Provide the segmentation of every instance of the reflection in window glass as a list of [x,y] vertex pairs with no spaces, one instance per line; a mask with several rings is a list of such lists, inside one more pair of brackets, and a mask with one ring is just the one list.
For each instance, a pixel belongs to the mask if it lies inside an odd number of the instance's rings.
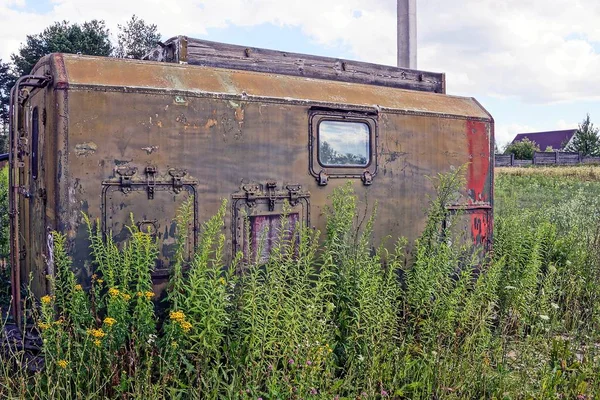
[[318,156],[320,164],[327,166],[367,166],[369,161],[370,149],[369,137],[370,130],[368,124],[361,122],[323,120],[319,124],[318,129],[319,147]]

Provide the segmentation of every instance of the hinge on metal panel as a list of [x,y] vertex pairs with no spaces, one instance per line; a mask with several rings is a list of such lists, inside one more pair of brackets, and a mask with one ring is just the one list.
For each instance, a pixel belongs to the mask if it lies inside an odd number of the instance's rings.
[[290,206],[295,206],[298,202],[300,198],[300,192],[303,186],[299,185],[287,185],[286,188],[288,190],[289,196],[289,202]]
[[323,170],[321,170],[318,175],[317,180],[317,181],[320,186],[324,186],[327,185],[328,181],[329,178],[327,173]]
[[120,184],[122,193],[126,193],[131,190],[132,182],[132,176],[137,172],[137,168],[133,167],[124,167],[116,169],[116,173],[120,175]]
[[367,186],[371,185],[373,181],[373,176],[370,171],[365,171],[362,176],[361,179],[364,185]]
[[178,193],[182,190],[183,186],[182,178],[186,175],[187,175],[187,171],[182,169],[171,169],[167,172],[172,176],[173,192]]
[[25,137],[19,137],[17,146],[18,148],[18,157],[21,158],[24,156],[29,154],[28,150],[28,139]]
[[18,192],[26,198],[30,198],[31,197],[31,193],[23,186],[18,186]]
[[257,195],[260,191],[260,185],[256,184],[246,184],[248,185],[243,185],[242,188],[246,193],[246,202],[249,208],[254,207],[257,196]]
[[156,182],[156,178],[157,168],[153,166],[148,166],[145,168],[145,172],[147,177],[147,195],[149,200],[150,200],[154,199],[155,188]]

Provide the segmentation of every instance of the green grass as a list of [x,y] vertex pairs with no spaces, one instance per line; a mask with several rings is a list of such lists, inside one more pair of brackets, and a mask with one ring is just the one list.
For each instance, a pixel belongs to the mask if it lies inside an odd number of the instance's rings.
[[[11,398],[99,398],[306,399],[587,399],[600,397],[600,294],[599,209],[595,199],[600,190],[600,181],[543,173],[499,173],[496,178],[495,253],[483,261],[474,256],[476,251],[441,230],[443,220],[451,217],[444,208],[463,184],[461,170],[435,178],[439,196],[430,203],[428,224],[409,255],[404,249],[405,240],[399,238],[392,254],[370,240],[377,215],[368,216],[365,228],[358,228],[360,206],[349,184],[332,195],[326,233],[300,227],[293,242],[283,217],[279,241],[266,264],[251,262],[243,264],[240,256],[228,269],[222,265],[225,237],[221,234],[226,206],[204,225],[196,254],[188,261],[178,251],[167,298],[165,321],[159,322],[154,310],[149,275],[157,249],[150,236],[132,226],[130,240],[121,247],[102,237],[96,222],[89,221],[90,244],[97,269],[88,294],[75,281],[64,237],[56,233],[54,296],[29,301],[27,315],[37,326],[44,340],[45,370],[32,374],[22,368],[26,355],[14,349],[0,359],[0,396]],[[179,212],[180,240],[183,244],[191,209],[185,204]]]

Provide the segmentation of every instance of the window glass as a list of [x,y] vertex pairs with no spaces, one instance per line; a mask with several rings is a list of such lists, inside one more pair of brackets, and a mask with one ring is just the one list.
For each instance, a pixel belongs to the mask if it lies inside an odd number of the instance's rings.
[[319,163],[325,166],[355,166],[360,167],[367,166],[369,162],[370,151],[370,129],[368,124],[362,122],[322,120],[319,124],[318,129],[318,155]]
[[274,247],[278,245],[279,239],[282,238],[287,242],[291,241],[294,232],[299,220],[299,213],[291,213],[286,216],[288,220],[285,229],[284,235],[280,235],[282,214],[260,215],[250,217],[250,230],[251,252],[252,260],[256,260],[258,254],[258,263],[264,263],[268,262],[270,254]]

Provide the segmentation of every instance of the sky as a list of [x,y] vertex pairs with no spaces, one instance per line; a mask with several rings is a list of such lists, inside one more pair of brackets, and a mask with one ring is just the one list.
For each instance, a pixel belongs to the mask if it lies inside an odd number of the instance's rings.
[[[418,69],[446,73],[448,94],[475,97],[494,117],[496,124],[496,140],[500,147],[521,132],[576,128],[587,113],[600,124],[600,0],[417,0]],[[81,22],[92,19],[103,19],[116,37],[118,24],[123,24],[134,14],[157,26],[164,39],[180,34],[203,39],[243,45],[395,65],[396,59],[396,0],[88,0],[0,0],[0,58],[6,62],[28,35],[38,33],[55,21]]]

